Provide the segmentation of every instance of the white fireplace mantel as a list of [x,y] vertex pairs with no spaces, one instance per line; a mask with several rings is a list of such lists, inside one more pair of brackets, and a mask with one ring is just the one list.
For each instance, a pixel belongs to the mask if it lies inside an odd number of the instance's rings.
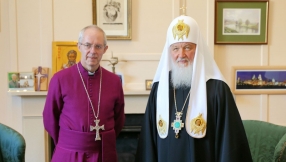
[[[19,92],[15,91],[9,91],[8,94],[9,94],[17,98],[20,98],[20,104],[22,112],[22,117],[21,121],[22,129],[22,135],[24,136],[26,143],[26,154],[25,161],[34,162],[34,161],[41,162],[49,162],[48,148],[47,144],[48,136],[44,129],[43,122],[42,114],[46,98],[47,91],[30,91],[26,92],[20,91]],[[147,103],[150,91],[144,90],[124,90],[125,108],[125,114],[137,114],[144,113]]]
[[[17,96],[45,96],[47,95],[47,91],[10,91],[8,92],[10,95]],[[125,96],[134,95],[149,95],[150,91],[144,90],[124,90],[124,94]]]

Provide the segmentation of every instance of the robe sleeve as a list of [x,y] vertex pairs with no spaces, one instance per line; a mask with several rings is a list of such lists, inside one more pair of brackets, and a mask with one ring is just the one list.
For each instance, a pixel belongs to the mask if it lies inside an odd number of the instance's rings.
[[153,84],[152,89],[150,93],[145,113],[144,118],[142,125],[139,139],[137,149],[136,157],[135,161],[138,162],[153,162],[157,161],[158,158],[157,153],[157,142],[156,144],[157,138],[156,117],[156,100],[157,94],[158,82],[157,82]]
[[223,83],[225,82],[218,81],[214,89],[216,93],[215,92],[213,96],[211,95],[207,97],[212,97],[212,99],[207,101],[214,103],[207,103],[215,106],[215,110],[213,118],[216,124],[215,129],[215,154],[217,162],[230,162],[228,161],[237,162],[251,162],[252,160],[251,154],[243,124],[233,96],[227,84]]
[[58,141],[59,129],[59,120],[61,111],[63,106],[63,102],[61,93],[61,89],[59,79],[54,75],[50,82],[47,96],[43,112],[43,118],[44,126],[47,131],[54,141],[55,145],[56,145]]
[[124,125],[125,120],[124,105],[125,105],[124,100],[124,95],[121,82],[118,82],[119,84],[118,88],[119,87],[120,87],[118,91],[119,95],[118,93],[118,98],[115,104],[114,110],[114,114],[115,126],[114,128],[116,133],[116,136],[118,136]]

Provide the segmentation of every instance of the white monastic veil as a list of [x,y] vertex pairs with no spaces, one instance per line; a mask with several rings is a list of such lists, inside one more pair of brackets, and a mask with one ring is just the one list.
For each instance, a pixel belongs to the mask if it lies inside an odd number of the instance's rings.
[[[196,52],[195,54],[193,66],[193,73],[190,94],[189,105],[186,116],[186,119],[182,119],[185,124],[185,127],[189,135],[195,138],[202,138],[205,136],[207,128],[205,131],[196,132],[191,129],[191,124],[192,120],[197,118],[200,114],[205,121],[207,127],[207,109],[206,86],[206,82],[210,79],[215,79],[224,81],[224,78],[211,55],[209,50],[206,44],[201,35],[197,22],[192,18],[188,16],[179,16],[172,21],[168,29],[166,42],[161,57],[153,82],[159,82],[158,90],[157,95],[157,110],[156,122],[158,133],[161,138],[166,138],[168,134],[169,122],[169,72],[171,69],[170,63],[171,59],[169,51],[169,47],[174,43],[181,42],[191,42],[197,44]],[[179,21],[189,26],[189,34],[185,34],[182,38],[178,40],[178,36],[174,37],[173,32],[173,27],[178,24]],[[166,126],[165,131],[160,130],[159,126],[159,122],[163,121]]]

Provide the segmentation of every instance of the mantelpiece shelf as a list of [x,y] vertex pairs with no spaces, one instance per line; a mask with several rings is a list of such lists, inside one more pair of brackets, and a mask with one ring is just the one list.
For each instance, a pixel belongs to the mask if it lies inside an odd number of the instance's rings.
[[[8,91],[8,94],[15,96],[45,96],[47,95],[47,91],[25,91],[27,92],[21,91]],[[124,94],[125,96],[129,95],[127,96],[142,95],[149,95],[150,93],[150,91],[144,90],[124,90]]]

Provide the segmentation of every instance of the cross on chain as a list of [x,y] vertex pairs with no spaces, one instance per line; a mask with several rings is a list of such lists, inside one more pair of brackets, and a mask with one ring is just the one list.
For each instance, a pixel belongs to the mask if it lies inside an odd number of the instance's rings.
[[40,90],[41,81],[40,83],[41,79],[42,78],[47,78],[48,76],[48,74],[42,74],[42,67],[40,66],[38,67],[38,71],[37,75],[35,75],[37,78],[38,83],[37,84],[37,91],[41,91]]
[[173,127],[173,131],[174,129],[176,136],[175,134],[175,138],[179,138],[179,132],[184,126],[184,122],[183,124],[181,119],[180,119],[182,115],[182,114],[183,113],[179,112],[174,113],[176,114],[176,120],[175,118],[174,122],[171,123],[171,127]]
[[96,120],[98,119],[94,120],[94,121],[96,125],[94,126],[90,125],[90,131],[96,130],[96,136],[95,141],[100,140],[101,140],[99,133],[100,128],[101,129],[104,130],[104,125],[99,126],[98,123],[99,125],[100,120]]

